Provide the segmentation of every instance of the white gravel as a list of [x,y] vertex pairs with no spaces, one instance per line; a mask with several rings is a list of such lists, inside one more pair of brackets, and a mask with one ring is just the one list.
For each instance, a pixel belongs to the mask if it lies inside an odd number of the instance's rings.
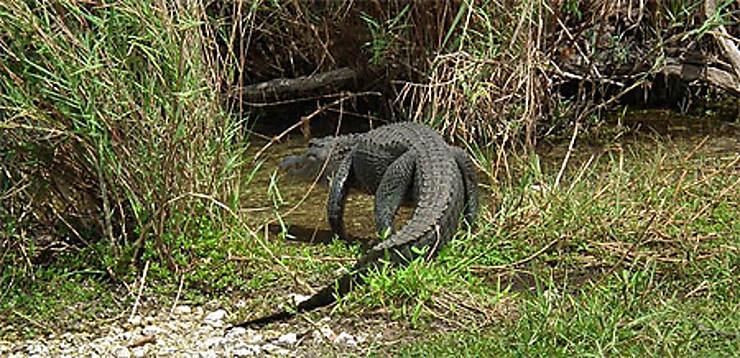
[[345,332],[335,333],[325,320],[320,328],[305,328],[301,331],[290,325],[279,325],[280,331],[265,329],[259,331],[240,327],[225,331],[230,314],[224,309],[207,310],[203,308],[181,305],[171,309],[114,320],[95,328],[94,332],[69,332],[59,335],[40,336],[35,339],[15,342],[0,341],[0,357],[112,357],[116,358],[147,357],[216,357],[301,356],[317,344],[327,346],[327,350],[337,349],[344,351],[358,348],[364,340]]

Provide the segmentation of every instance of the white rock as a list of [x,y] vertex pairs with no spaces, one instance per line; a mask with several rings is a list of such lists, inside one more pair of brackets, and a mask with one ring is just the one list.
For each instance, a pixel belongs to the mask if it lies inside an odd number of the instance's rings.
[[131,353],[128,348],[122,346],[118,346],[113,348],[112,353],[114,357],[119,358],[130,358],[132,354]]
[[296,305],[308,300],[308,299],[312,297],[309,295],[303,295],[299,294],[295,293],[297,294],[292,294],[292,299],[295,303]]
[[48,352],[48,348],[44,345],[40,343],[30,343],[26,348],[26,352],[30,355],[39,354]]
[[293,346],[297,341],[297,337],[296,333],[288,333],[279,337],[277,341],[278,345],[284,346],[287,347]]
[[241,349],[236,349],[232,351],[232,353],[235,357],[239,357],[252,356],[257,354],[252,350],[247,348],[239,348]]
[[151,323],[156,321],[156,319],[155,318],[151,316],[148,316],[144,318],[144,321],[147,323],[151,324]]
[[129,323],[134,326],[139,326],[142,322],[142,317],[138,315],[131,317],[128,319],[128,323]]
[[202,341],[198,346],[210,348],[213,347],[218,347],[224,344],[226,340],[224,338],[220,337],[209,337]]
[[235,327],[228,331],[229,332],[225,335],[228,337],[233,338],[240,337],[246,334],[247,330],[245,328],[241,327]]
[[202,358],[216,358],[220,356],[215,352],[212,350],[207,350],[209,351],[199,352],[198,356]]
[[357,342],[353,336],[345,332],[341,332],[336,338],[333,342],[338,345],[350,347],[355,347],[357,346]]
[[141,346],[133,349],[133,356],[137,358],[142,358],[147,356],[148,352],[148,348],[145,346]]
[[208,320],[204,321],[204,327],[206,327],[206,330],[210,332],[214,330],[215,329],[219,329],[224,327],[226,325],[220,320]]
[[174,312],[175,313],[180,315],[184,314],[188,314],[192,312],[192,310],[190,306],[186,305],[182,305],[175,307]]
[[157,353],[157,356],[168,355],[174,354],[174,353],[178,351],[178,348],[169,346],[170,347],[164,347],[160,349]]
[[361,344],[367,341],[367,334],[359,334],[356,338],[357,343],[360,344]]
[[246,341],[247,343],[254,344],[261,342],[263,340],[263,336],[260,334],[255,334],[250,336],[249,336]]
[[248,345],[247,348],[252,350],[256,355],[259,355],[262,351],[262,347],[258,345]]
[[267,343],[267,344],[261,346],[262,349],[268,352],[273,352],[281,348],[271,343]]
[[336,340],[336,335],[332,329],[325,325],[320,328],[320,330],[321,334],[327,339],[331,341],[333,341],[335,338]]
[[166,332],[164,329],[154,325],[150,325],[150,326],[145,327],[142,332],[145,335],[149,336],[153,336],[165,333]]
[[66,332],[59,337],[64,340],[69,341],[73,340],[74,336],[71,332]]
[[124,332],[117,335],[116,339],[120,341],[127,341],[132,339],[134,335],[132,332]]
[[225,318],[227,314],[226,310],[220,309],[219,309],[207,315],[205,318],[206,321],[219,321]]

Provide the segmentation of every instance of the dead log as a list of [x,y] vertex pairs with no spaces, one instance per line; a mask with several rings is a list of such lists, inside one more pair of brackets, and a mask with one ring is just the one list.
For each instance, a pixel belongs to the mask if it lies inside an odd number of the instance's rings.
[[[714,31],[710,31],[713,37],[717,40],[727,59],[730,63],[734,70],[736,80],[740,81],[740,51],[737,46],[738,40],[732,37],[728,32],[723,25],[719,25]],[[707,19],[714,17],[717,11],[716,0],[706,0],[704,8]]]
[[740,96],[740,80],[730,72],[721,69],[716,67],[708,66],[699,66],[693,63],[675,63],[664,66],[661,72],[666,75],[674,75],[680,77],[684,82],[699,81],[708,85],[722,89],[735,96]]
[[258,104],[265,105],[271,102],[288,100],[307,95],[313,96],[327,94],[346,87],[356,78],[357,74],[353,69],[344,67],[340,69],[316,74],[289,79],[285,78],[274,79],[269,81],[250,85],[242,87],[234,87],[229,94],[232,98],[239,98],[246,104]]

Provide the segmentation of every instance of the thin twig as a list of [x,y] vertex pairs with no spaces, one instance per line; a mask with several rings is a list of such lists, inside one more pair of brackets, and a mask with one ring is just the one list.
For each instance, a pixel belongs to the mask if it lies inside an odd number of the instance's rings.
[[565,158],[564,158],[554,184],[555,187],[558,187],[562,178],[562,176],[567,165],[569,159],[574,149],[575,141],[577,137],[579,126],[579,122],[576,122],[574,127],[573,132]]
[[180,276],[180,280],[178,290],[174,301],[171,308],[170,313],[171,314],[173,313],[178,302],[182,291],[184,280],[184,274],[181,274]]
[[145,283],[148,270],[150,261],[148,260],[147,260],[144,268],[138,292],[130,317],[132,320],[135,315],[140,302],[140,298],[142,294],[144,285]]

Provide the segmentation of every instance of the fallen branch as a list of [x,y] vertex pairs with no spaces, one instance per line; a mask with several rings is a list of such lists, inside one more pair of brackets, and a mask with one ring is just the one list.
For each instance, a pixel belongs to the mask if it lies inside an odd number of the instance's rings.
[[317,94],[328,93],[347,86],[348,83],[356,78],[357,74],[353,69],[345,67],[337,70],[289,79],[283,78],[275,79],[265,82],[250,85],[243,87],[234,87],[229,94],[232,97],[237,97],[246,102],[280,100],[306,94]]
[[[737,46],[737,39],[732,38],[723,25],[718,25],[715,31],[710,31],[719,44],[734,70],[736,80],[740,81],[740,51]],[[704,8],[707,19],[718,17],[717,10],[717,5],[715,0],[706,0]]]

